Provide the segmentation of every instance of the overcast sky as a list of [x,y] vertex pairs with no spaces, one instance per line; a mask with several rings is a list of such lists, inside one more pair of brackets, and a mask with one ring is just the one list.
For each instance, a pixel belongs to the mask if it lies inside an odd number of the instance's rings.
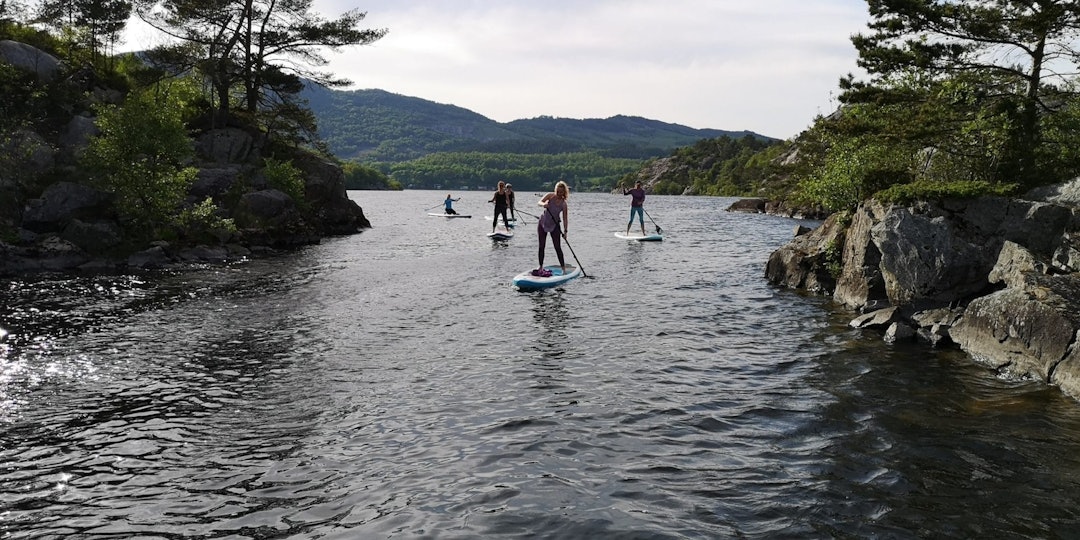
[[619,114],[637,116],[699,128],[747,130],[778,138],[790,138],[808,127],[815,116],[835,110],[838,78],[857,69],[850,36],[863,30],[868,19],[865,0],[315,0],[313,10],[330,20],[355,7],[367,13],[362,28],[386,28],[390,32],[375,44],[327,54],[331,63],[326,69],[353,81],[355,89],[373,88],[463,107],[500,122],[545,115],[572,118],[604,118]]

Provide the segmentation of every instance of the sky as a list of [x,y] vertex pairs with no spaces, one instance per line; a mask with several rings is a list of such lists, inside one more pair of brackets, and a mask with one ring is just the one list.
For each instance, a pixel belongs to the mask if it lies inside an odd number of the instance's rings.
[[313,11],[330,20],[353,8],[367,13],[360,27],[388,29],[387,36],[372,44],[325,53],[330,64],[320,69],[354,81],[350,89],[376,89],[462,107],[500,122],[543,116],[570,118],[605,118],[616,115],[636,116],[698,128],[751,131],[785,140],[808,128],[816,115],[827,115],[837,108],[838,80],[845,74],[857,72],[855,51],[849,37],[864,30],[868,20],[866,0],[314,0]]

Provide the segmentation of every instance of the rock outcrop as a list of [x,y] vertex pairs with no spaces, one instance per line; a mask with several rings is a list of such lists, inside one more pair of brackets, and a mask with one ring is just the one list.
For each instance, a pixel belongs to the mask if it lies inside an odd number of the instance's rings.
[[115,208],[115,197],[91,185],[78,160],[98,131],[92,111],[94,104],[121,102],[123,95],[78,72],[72,73],[54,57],[25,44],[0,40],[0,61],[31,73],[39,82],[72,86],[70,95],[83,99],[57,108],[71,111],[70,118],[51,118],[51,129],[29,127],[4,133],[0,140],[0,274],[39,271],[58,271],[78,269],[107,270],[123,267],[153,268],[188,262],[219,262],[270,250],[318,242],[323,236],[353,234],[371,226],[359,205],[347,196],[342,168],[325,158],[301,150],[276,147],[275,153],[292,152],[278,161],[289,161],[302,174],[303,192],[287,194],[269,183],[262,171],[264,152],[271,143],[260,132],[231,125],[202,131],[193,136],[194,161],[190,163],[199,173],[189,189],[185,203],[189,209],[210,200],[220,224],[231,220],[237,227],[218,227],[196,232],[188,225],[178,226],[173,241],[135,239]]
[[[830,218],[814,231],[799,236],[773,253],[764,272],[771,283],[830,295],[839,303],[864,314],[853,321],[853,327],[881,329],[886,340],[920,339],[933,346],[957,345],[976,360],[1002,375],[1058,385],[1063,392],[1080,399],[1080,180],[1032,191],[1021,198],[987,197],[894,207],[869,200],[854,211],[840,232],[836,224],[845,220]],[[844,242],[837,261],[825,256],[838,241]]]

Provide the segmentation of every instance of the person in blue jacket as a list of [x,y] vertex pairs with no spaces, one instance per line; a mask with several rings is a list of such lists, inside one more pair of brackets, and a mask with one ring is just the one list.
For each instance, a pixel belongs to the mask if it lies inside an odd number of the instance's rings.
[[444,214],[455,215],[458,213],[452,208],[452,203],[461,199],[459,198],[455,199],[451,198],[451,194],[447,194],[447,196],[444,202]]

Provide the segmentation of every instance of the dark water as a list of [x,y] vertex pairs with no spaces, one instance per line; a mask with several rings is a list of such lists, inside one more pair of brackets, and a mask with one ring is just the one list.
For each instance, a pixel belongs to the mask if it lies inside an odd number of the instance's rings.
[[[269,260],[148,275],[20,278],[2,283],[0,325],[10,334],[0,342],[0,538],[1080,538],[1080,404],[1040,385],[999,380],[961,354],[913,345],[892,346],[845,325],[851,316],[820,299],[770,287],[761,278],[768,254],[790,238],[794,220],[723,212],[730,199],[650,197],[648,209],[668,236],[663,243],[629,244],[611,235],[625,225],[627,198],[580,193],[572,196],[570,245],[588,276],[553,291],[521,294],[508,285],[512,276],[536,263],[533,219],[505,245],[488,241],[487,193],[466,193],[457,207],[475,218],[447,220],[425,216],[445,192],[353,193],[376,228]],[[535,212],[532,193],[521,193],[518,207]]]

